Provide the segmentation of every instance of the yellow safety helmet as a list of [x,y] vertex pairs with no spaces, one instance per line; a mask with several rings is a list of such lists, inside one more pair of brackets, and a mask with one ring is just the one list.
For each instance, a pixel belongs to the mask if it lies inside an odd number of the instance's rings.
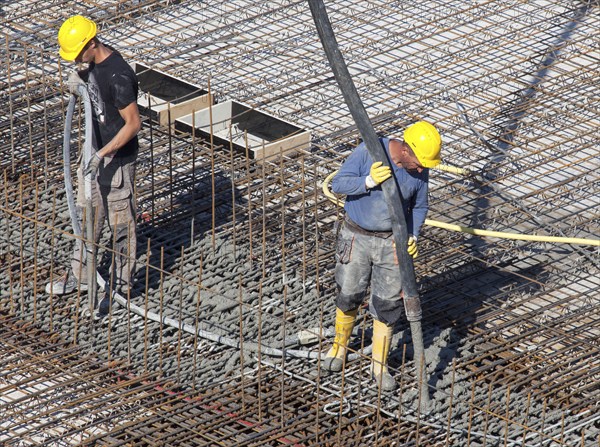
[[64,21],[58,32],[58,41],[60,48],[59,53],[62,58],[68,61],[74,61],[89,41],[96,36],[97,26],[95,22],[87,18],[80,15],[75,15]]
[[419,121],[406,128],[403,135],[404,140],[411,148],[422,166],[428,168],[432,168],[440,164],[441,137],[438,131],[433,125],[426,121]]

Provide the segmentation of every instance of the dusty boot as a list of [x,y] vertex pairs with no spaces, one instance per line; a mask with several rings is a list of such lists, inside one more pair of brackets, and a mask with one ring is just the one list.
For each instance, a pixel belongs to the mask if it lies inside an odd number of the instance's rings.
[[79,288],[80,291],[87,291],[88,287],[86,283],[79,281],[71,270],[69,270],[62,275],[62,276],[47,284],[45,288],[46,293],[54,295],[62,295],[70,293],[75,291]]
[[387,366],[387,361],[393,333],[393,328],[379,321],[373,320],[372,353],[371,374],[378,386],[381,386],[382,391],[394,391],[397,387],[397,383],[389,372]]
[[346,348],[355,322],[358,309],[356,309],[345,312],[336,307],[336,318],[335,329],[336,333],[333,345],[327,353],[325,358],[322,363],[322,368],[329,371],[338,372],[342,370],[344,360],[346,353]]

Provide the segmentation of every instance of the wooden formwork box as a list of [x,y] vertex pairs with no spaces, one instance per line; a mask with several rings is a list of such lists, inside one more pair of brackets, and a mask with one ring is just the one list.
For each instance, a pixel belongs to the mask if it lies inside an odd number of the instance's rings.
[[190,133],[195,129],[196,133],[206,139],[212,138],[215,144],[227,147],[231,144],[239,151],[245,152],[247,145],[250,158],[258,160],[267,159],[283,154],[290,156],[301,150],[309,149],[311,136],[310,132],[286,121],[233,100],[229,100],[195,112],[195,116],[189,115],[180,117],[175,120],[175,127],[179,130]]
[[132,65],[138,78],[140,94],[137,103],[141,111],[147,113],[162,126],[172,125],[178,117],[191,114],[195,111],[201,110],[211,105],[213,100],[212,95],[201,87],[184,81],[135,61]]

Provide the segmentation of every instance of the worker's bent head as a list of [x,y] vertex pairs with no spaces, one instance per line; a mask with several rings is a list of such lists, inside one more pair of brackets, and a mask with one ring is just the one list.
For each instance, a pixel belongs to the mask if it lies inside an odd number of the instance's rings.
[[97,26],[95,22],[87,18],[80,15],[75,15],[67,19],[61,26],[58,33],[58,41],[60,48],[59,53],[62,58],[68,61],[75,61],[79,55],[90,41],[96,36]]
[[441,161],[440,156],[441,146],[442,142],[440,134],[437,129],[433,125],[426,121],[419,121],[406,128],[403,136],[404,140],[410,147],[422,166],[426,168],[432,168],[438,165]]

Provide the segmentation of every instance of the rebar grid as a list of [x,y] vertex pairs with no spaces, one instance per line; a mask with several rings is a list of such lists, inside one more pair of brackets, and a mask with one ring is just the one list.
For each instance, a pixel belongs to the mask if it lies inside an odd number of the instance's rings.
[[[0,303],[6,338],[24,336],[33,328],[14,323],[20,319],[36,326],[36,340],[63,339],[51,359],[6,357],[0,408],[13,419],[0,432],[13,445],[55,445],[60,434],[67,446],[96,439],[106,445],[466,445],[597,445],[598,343],[598,252],[583,247],[477,238],[426,227],[416,267],[421,286],[429,384],[435,407],[430,415],[414,413],[416,395],[410,336],[406,323],[397,326],[390,365],[401,386],[396,396],[380,396],[369,378],[370,317],[363,311],[353,348],[359,355],[341,377],[324,375],[318,361],[272,354],[284,350],[316,354],[328,348],[329,336],[303,347],[294,336],[304,328],[324,336],[333,323],[333,253],[338,209],[320,193],[321,183],[359,140],[325,61],[304,2],[178,2],[155,1],[86,3],[92,10],[74,10],[65,2],[19,1],[3,7],[6,25],[0,81],[8,112],[0,119],[2,160]],[[560,4],[515,2],[467,4],[431,1],[400,9],[392,2],[350,2],[328,6],[340,44],[378,133],[398,135],[409,120],[424,117],[441,123],[446,161],[482,174],[476,179],[432,171],[430,218],[493,230],[597,238],[598,232],[598,115],[593,106],[598,48],[593,32],[598,28],[597,3]],[[82,313],[85,295],[46,296],[43,285],[67,265],[73,240],[62,183],[61,151],[64,104],[60,81],[67,67],[57,63],[55,33],[62,19],[74,12],[89,14],[100,22],[107,40],[128,56],[200,85],[209,82],[216,98],[240,100],[313,130],[313,145],[298,156],[262,163],[232,149],[144,120],[138,178],[140,253],[132,304],[141,307],[141,314],[115,304],[106,322],[95,326]],[[99,403],[56,397],[90,393],[106,393],[110,421]],[[50,375],[61,366],[81,373],[57,375],[50,384],[14,368]],[[54,423],[30,409],[60,401]],[[100,246],[105,274],[111,251],[110,235],[105,235]],[[184,323],[191,332],[205,331],[224,339],[219,343],[181,329]],[[32,396],[6,394],[39,386]],[[3,345],[10,354],[19,351],[17,342]]]

